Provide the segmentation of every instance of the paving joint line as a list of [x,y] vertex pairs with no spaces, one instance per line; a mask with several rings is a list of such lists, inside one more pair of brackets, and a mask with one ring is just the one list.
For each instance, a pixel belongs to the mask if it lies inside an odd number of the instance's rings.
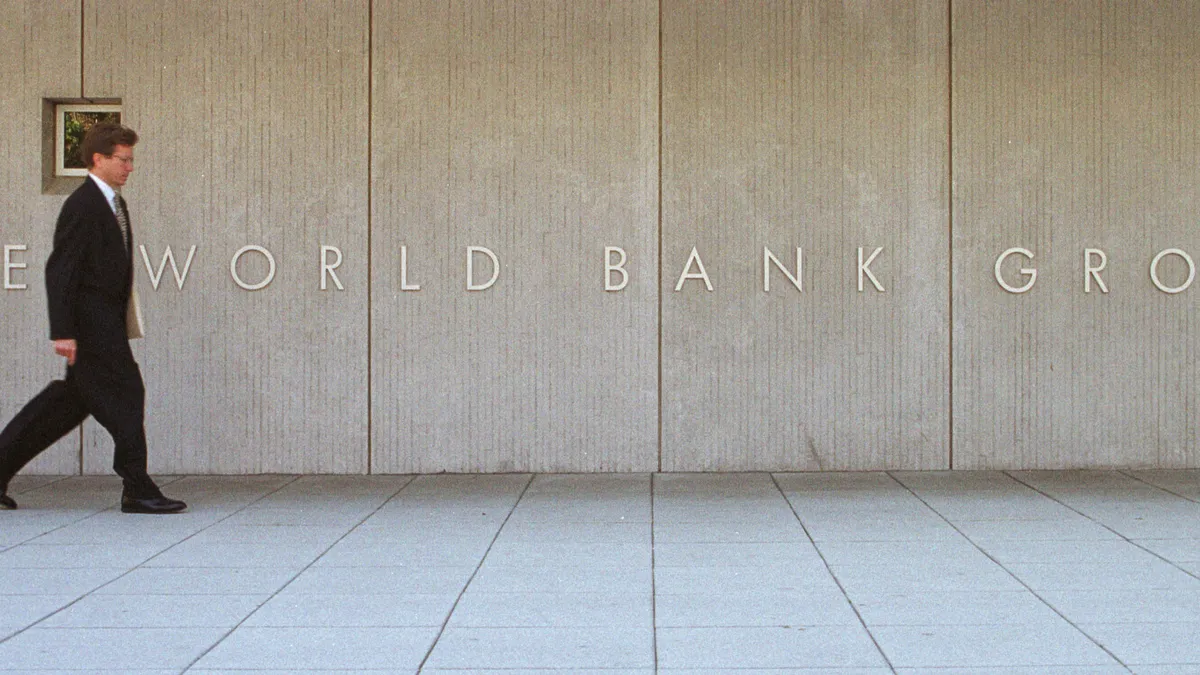
[[1125,470],[1119,470],[1115,472],[1131,479],[1190,502],[1196,503],[1200,503],[1200,499],[1193,498],[1187,495],[1182,494],[1170,489],[1141,478]]
[[[1069,625],[1098,647],[1118,664],[1131,673],[1133,672],[1129,666],[1095,638],[1085,631],[1065,614],[1044,598],[1027,583],[1003,564],[965,533],[950,519],[935,508],[913,489],[889,471],[884,473],[895,482],[911,494],[927,508],[944,521],[961,536],[1007,574],[1019,583],[1036,598],[1064,620]],[[1001,474],[1008,475],[1006,471]]]
[[1183,568],[1180,564],[1173,561],[1127,537],[1115,529],[1084,512],[1048,493],[1013,476],[1005,470],[1004,474],[1009,476],[1013,480],[1080,515],[1095,524],[1112,533],[1124,541],[1166,563],[1187,575],[1200,581],[1200,573],[1195,573]]
[[[250,502],[224,517],[202,528],[149,557],[117,576],[104,582],[79,596],[74,600],[26,626],[19,631],[0,640],[0,645],[20,635],[62,612],[69,609],[84,599],[90,597],[97,591],[125,577],[160,555],[233,516],[245,509],[300,479],[301,475],[296,475],[288,482]],[[108,507],[71,523],[76,524],[112,510],[117,507]],[[178,482],[186,477],[181,475],[161,484],[165,486]],[[51,533],[62,527],[49,531],[40,536]]]
[[20,491],[13,490],[12,494],[22,494],[31,493],[42,489],[71,478],[78,478],[84,476],[76,475],[59,475],[51,477],[47,482],[40,485],[24,489]]
[[[335,546],[365,522],[416,480],[416,475],[411,475],[408,480],[356,524],[340,536],[286,582],[272,593],[186,666],[180,673],[186,673],[190,670],[202,659],[226,639],[264,606],[276,597],[300,576],[309,569]],[[298,481],[303,476],[297,476],[294,480],[244,507],[239,512]]]
[[483,555],[470,576],[459,592],[453,604],[447,614],[438,632],[421,661],[416,671],[417,675],[421,673],[445,631],[449,622],[467,589],[474,580],[498,538],[538,474],[532,473],[505,518],[501,523]]
[[810,544],[821,559],[828,573],[837,585],[843,596],[853,611],[879,653],[892,673],[897,673],[897,669],[870,629],[858,608],[853,602],[841,581],[837,576],[797,511],[795,506],[790,500],[779,484],[776,474],[772,472],[767,472],[780,495],[785,501],[807,537]]

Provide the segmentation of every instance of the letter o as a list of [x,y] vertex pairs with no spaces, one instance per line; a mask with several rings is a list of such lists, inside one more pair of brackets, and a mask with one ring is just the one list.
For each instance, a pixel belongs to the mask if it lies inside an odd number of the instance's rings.
[[[1151,279],[1154,284],[1160,291],[1170,294],[1176,294],[1185,290],[1193,283],[1196,272],[1196,268],[1193,260],[1185,251],[1175,248],[1170,248],[1162,251],[1155,256],[1150,266],[1150,273]],[[1160,261],[1166,256],[1171,254],[1181,256],[1188,266],[1189,272],[1186,282],[1182,286],[1176,287],[1168,287],[1161,283],[1157,273],[1157,267]]]
[[1034,254],[1025,248],[1015,247],[1005,250],[997,259],[994,268],[995,279],[1002,288],[1011,293],[1018,294],[1028,292],[1034,285],[1037,278],[1037,269],[1025,268],[1020,269],[1020,273],[1029,277],[1027,283],[1019,287],[1010,286],[1003,278],[1001,272],[1001,268],[1005,260],[1010,256],[1015,254],[1019,254],[1031,260],[1034,258]]
[[[252,291],[263,289],[272,282],[276,272],[276,263],[272,254],[266,249],[260,246],[254,245],[247,245],[237,251],[231,260],[230,267],[230,272],[233,279],[237,285],[245,290]],[[243,281],[238,274],[237,269],[237,265],[241,257],[245,254],[252,251],[262,254],[266,259],[269,265],[269,270],[264,280],[256,284],[248,284]]]

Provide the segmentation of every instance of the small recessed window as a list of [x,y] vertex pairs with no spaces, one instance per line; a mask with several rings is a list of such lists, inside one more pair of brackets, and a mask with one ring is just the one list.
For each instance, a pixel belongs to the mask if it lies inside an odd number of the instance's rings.
[[103,122],[121,123],[121,106],[109,104],[56,104],[55,109],[56,142],[55,147],[55,176],[87,176],[87,163],[82,155],[81,146],[84,135],[93,125]]

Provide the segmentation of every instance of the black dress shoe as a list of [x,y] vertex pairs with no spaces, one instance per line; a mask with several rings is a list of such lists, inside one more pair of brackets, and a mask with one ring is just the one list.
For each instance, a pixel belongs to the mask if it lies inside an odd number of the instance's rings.
[[135,498],[123,494],[121,504],[121,512],[126,513],[155,514],[164,514],[177,513],[184,510],[188,507],[184,502],[161,496],[146,498]]
[[18,507],[17,503],[9,496],[7,494],[6,490],[0,492],[0,508],[11,510],[16,510]]

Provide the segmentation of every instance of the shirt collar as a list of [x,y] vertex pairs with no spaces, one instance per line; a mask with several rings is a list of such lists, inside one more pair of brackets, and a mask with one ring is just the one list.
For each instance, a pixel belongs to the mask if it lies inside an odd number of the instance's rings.
[[114,189],[101,179],[94,174],[89,172],[88,175],[96,184],[102,192],[112,208],[115,210],[115,199],[116,193]]

